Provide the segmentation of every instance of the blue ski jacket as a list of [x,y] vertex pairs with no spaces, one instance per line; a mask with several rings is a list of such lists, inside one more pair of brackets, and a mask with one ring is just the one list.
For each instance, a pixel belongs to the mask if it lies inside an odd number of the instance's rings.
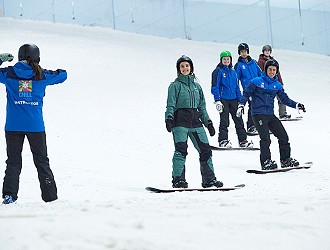
[[261,76],[262,71],[258,65],[256,61],[249,56],[247,57],[248,61],[247,61],[240,56],[237,63],[235,64],[234,68],[237,74],[237,76],[241,83],[243,90],[245,90],[250,82],[253,78]]
[[228,100],[232,100],[236,99],[239,101],[241,100],[242,94],[239,87],[238,80],[235,70],[230,67],[223,65],[220,63],[217,67],[213,72],[212,75],[212,79],[216,78],[215,77],[216,71],[217,73],[217,78],[216,83],[213,79],[212,82],[211,93],[213,94],[215,102],[216,101],[218,101],[222,99]]
[[[6,119],[5,130],[8,131],[35,132],[43,132],[45,129],[42,110],[43,106],[43,98],[45,95],[46,86],[61,83],[67,79],[67,75],[66,71],[60,69],[53,71],[43,69],[43,76],[41,80],[34,80],[34,72],[31,66],[21,60],[13,66],[11,66],[4,68],[0,68],[0,82],[5,84],[6,88],[7,96]],[[2,63],[1,58],[0,60],[0,66]]]
[[278,77],[272,78],[269,77],[262,72],[262,76],[254,78],[248,86],[246,90],[243,91],[243,96],[241,102],[244,106],[250,97],[252,97],[251,106],[251,114],[254,115],[260,114],[269,115],[274,115],[274,99],[277,94],[282,103],[292,108],[296,108],[297,102],[291,100],[285,92],[282,84],[278,81]]

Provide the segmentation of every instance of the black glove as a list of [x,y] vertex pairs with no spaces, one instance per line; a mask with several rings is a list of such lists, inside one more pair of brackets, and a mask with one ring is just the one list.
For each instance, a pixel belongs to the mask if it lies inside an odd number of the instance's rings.
[[207,127],[208,130],[211,137],[215,135],[215,129],[212,122],[208,124]]
[[299,110],[297,111],[302,110],[304,112],[306,112],[306,110],[303,104],[299,103],[297,103],[297,107],[295,107]]
[[172,117],[168,117],[165,121],[166,125],[166,128],[168,132],[171,132],[173,127],[173,118]]

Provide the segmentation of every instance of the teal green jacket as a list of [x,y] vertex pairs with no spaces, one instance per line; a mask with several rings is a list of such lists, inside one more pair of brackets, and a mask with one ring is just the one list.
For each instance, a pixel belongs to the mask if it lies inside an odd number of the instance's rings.
[[212,122],[206,110],[206,104],[204,95],[200,84],[195,81],[195,75],[186,75],[179,74],[176,80],[170,84],[168,90],[167,105],[165,115],[165,120],[172,116],[174,123],[174,127],[182,126],[192,128],[197,127],[201,127],[203,123],[206,126]]

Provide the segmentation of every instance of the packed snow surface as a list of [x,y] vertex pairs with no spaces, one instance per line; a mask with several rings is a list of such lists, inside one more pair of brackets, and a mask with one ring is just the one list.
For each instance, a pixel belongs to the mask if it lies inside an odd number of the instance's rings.
[[[24,142],[23,167],[20,180],[19,198],[16,204],[0,206],[0,249],[21,250],[49,249],[92,250],[115,249],[157,250],[178,249],[182,250],[217,249],[330,249],[330,168],[329,164],[330,120],[330,58],[322,55],[273,49],[273,55],[279,61],[286,92],[294,100],[304,104],[307,110],[302,121],[283,123],[289,135],[292,148],[292,156],[301,162],[314,161],[313,167],[307,170],[295,170],[284,173],[261,175],[247,174],[246,169],[260,168],[258,151],[248,151],[212,152],[216,176],[228,187],[243,183],[247,185],[242,189],[226,192],[184,192],[164,194],[148,193],[146,186],[166,188],[171,186],[171,160],[174,149],[172,135],[165,130],[164,116],[168,86],[176,77],[176,60],[183,54],[190,56],[194,62],[195,72],[204,90],[209,114],[217,128],[219,121],[219,116],[215,108],[210,90],[211,73],[219,61],[219,53],[223,50],[231,50],[234,62],[237,62],[237,45],[163,38],[119,32],[106,28],[28,21],[0,18],[0,53],[7,52],[15,54],[14,62],[5,62],[1,67],[12,65],[17,61],[17,50],[23,43],[36,43],[41,51],[41,66],[46,69],[67,69],[68,79],[61,85],[48,86],[44,100],[44,110],[49,158],[57,182],[59,199],[51,203],[45,203],[41,200],[38,180],[28,142]],[[198,153],[189,141],[186,176],[190,187],[201,187]],[[4,177],[6,154],[5,136],[3,131],[0,144],[0,180]],[[5,124],[6,96],[5,86],[0,84],[0,124]],[[279,163],[278,141],[272,136],[272,158]],[[234,145],[238,144],[232,121],[229,131],[229,138]],[[250,52],[256,60],[262,48],[251,46]],[[217,136],[209,137],[210,144],[217,145]],[[294,116],[299,115],[295,109],[287,108],[288,112]],[[259,143],[258,137],[250,137],[256,147]]]

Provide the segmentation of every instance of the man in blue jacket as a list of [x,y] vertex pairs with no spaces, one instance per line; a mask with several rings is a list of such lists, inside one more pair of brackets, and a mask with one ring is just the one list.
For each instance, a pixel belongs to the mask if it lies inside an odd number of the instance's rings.
[[[19,60],[15,65],[4,68],[0,68],[0,82],[5,84],[7,93],[7,106],[5,132],[7,147],[7,155],[6,168],[2,192],[3,204],[9,204],[16,201],[19,188],[19,178],[22,166],[22,152],[25,135],[29,142],[33,157],[34,162],[37,169],[41,192],[42,199],[46,202],[57,200],[57,189],[54,177],[49,165],[49,160],[47,154],[47,150],[45,129],[42,112],[43,102],[43,98],[45,95],[45,90],[47,86],[64,82],[67,78],[67,74],[65,70],[60,69],[53,71],[42,69],[39,64],[40,58],[40,52],[38,47],[33,44],[25,44],[20,47],[18,55]],[[0,54],[0,66],[3,62],[13,60],[13,55],[6,53]]]
[[[244,43],[242,43],[238,45],[238,52],[239,56],[238,61],[235,65],[234,68],[237,74],[238,79],[240,80],[243,91],[247,88],[251,80],[256,77],[261,76],[262,71],[255,60],[250,57],[249,52],[249,48],[248,44]],[[251,115],[251,110],[250,99],[248,102],[249,106],[248,113],[247,128],[247,132],[253,134],[257,132],[252,120]]]
[[270,59],[265,64],[265,73],[262,73],[261,77],[254,78],[244,91],[243,96],[237,110],[237,116],[240,117],[244,111],[244,106],[251,96],[252,98],[251,105],[252,109],[251,111],[252,117],[260,138],[260,162],[263,170],[277,169],[277,163],[271,159],[270,145],[271,143],[269,131],[271,131],[278,140],[280,152],[280,157],[281,167],[293,167],[299,165],[299,162],[291,157],[291,150],[288,135],[280,120],[274,115],[274,99],[277,95],[284,104],[290,107],[305,111],[304,105],[291,100],[285,92],[284,93],[283,85],[278,81],[277,74],[279,70],[279,65],[276,60]]

